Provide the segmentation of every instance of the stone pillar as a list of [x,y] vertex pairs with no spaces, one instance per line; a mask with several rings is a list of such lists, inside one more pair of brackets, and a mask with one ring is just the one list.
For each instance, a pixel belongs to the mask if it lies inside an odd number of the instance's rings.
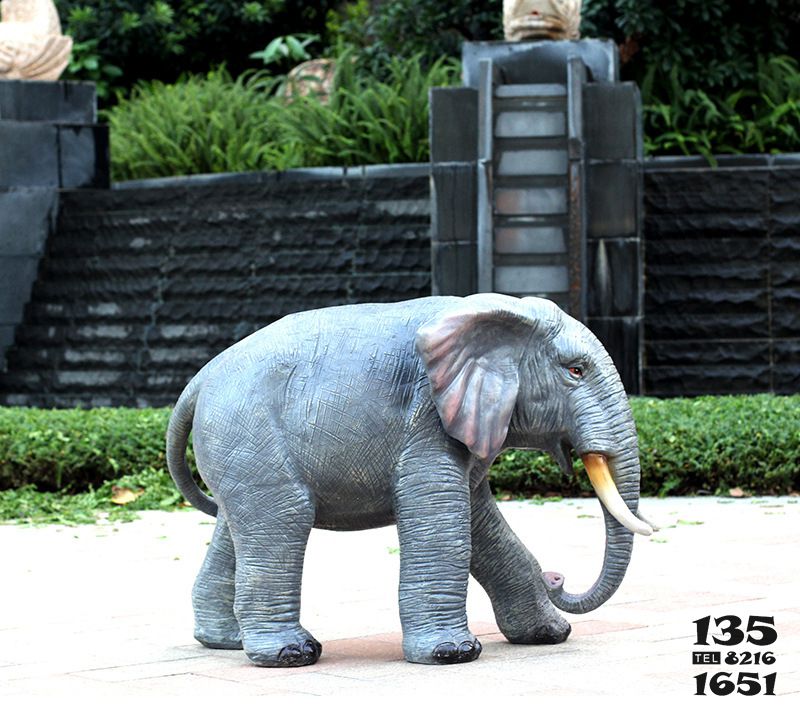
[[96,102],[94,85],[87,83],[2,80],[0,84],[0,369],[5,367],[5,351],[13,344],[15,328],[21,321],[47,240],[57,218],[59,189],[104,188],[109,186],[108,128],[96,123]]

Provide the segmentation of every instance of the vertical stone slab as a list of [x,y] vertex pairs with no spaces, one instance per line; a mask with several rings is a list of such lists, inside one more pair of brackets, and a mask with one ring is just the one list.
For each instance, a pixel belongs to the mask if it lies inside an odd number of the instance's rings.
[[476,170],[478,132],[477,91],[467,88],[437,88],[431,90],[431,118],[430,122],[431,150],[431,238],[432,294],[437,295],[450,295],[465,296],[477,292],[477,189]]

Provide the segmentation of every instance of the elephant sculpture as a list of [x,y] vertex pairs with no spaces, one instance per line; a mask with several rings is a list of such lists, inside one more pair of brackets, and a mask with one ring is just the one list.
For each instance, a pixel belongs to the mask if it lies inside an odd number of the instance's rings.
[[[196,639],[210,648],[242,648],[258,666],[303,666],[317,662],[322,646],[300,623],[300,588],[305,546],[312,527],[352,531],[397,523],[400,545],[399,605],[405,658],[411,662],[438,664],[469,662],[480,656],[481,645],[468,628],[465,604],[470,571],[489,594],[500,630],[511,643],[550,644],[566,640],[571,627],[557,610],[581,614],[602,605],[619,588],[631,556],[633,532],[649,535],[652,528],[637,516],[640,474],[636,430],[622,383],[605,349],[588,329],[547,300],[480,293],[469,297],[429,297],[392,304],[347,305],[292,314],[252,334],[212,359],[187,385],[173,411],[167,434],[167,466],[187,501],[217,518],[215,532],[193,590]],[[598,580],[584,594],[567,593],[561,574],[545,573],[502,518],[490,491],[486,475],[494,458],[505,448],[539,449],[551,453],[566,473],[572,472],[572,449],[583,459],[605,514],[606,547]],[[214,498],[206,496],[192,478],[184,455],[191,430],[198,471]]]

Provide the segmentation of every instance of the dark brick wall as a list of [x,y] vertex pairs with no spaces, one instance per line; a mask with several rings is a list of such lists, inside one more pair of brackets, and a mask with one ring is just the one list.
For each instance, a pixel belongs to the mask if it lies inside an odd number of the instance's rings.
[[0,376],[0,403],[46,406],[157,405],[172,403],[196,370],[223,348],[290,312],[344,303],[396,301],[430,294],[430,215],[427,165],[387,169],[294,171],[288,173],[141,182],[111,191],[63,192],[57,229],[51,237],[15,345],[8,354],[8,371]]
[[795,393],[800,391],[800,157],[746,158],[720,162],[719,168],[692,167],[692,162],[652,161],[646,171],[646,221],[645,392],[659,396],[758,392]]
[[[51,406],[100,405],[158,405],[170,403],[200,366],[225,347],[265,324],[293,311],[349,302],[400,300],[430,294],[430,203],[427,165],[345,172],[338,169],[142,182],[111,191],[63,192],[57,231],[52,235],[5,374],[0,374],[0,403]],[[800,156],[721,161],[721,168],[711,169],[704,162],[651,160],[645,164],[645,393],[659,396],[759,392],[795,393],[800,391]]]

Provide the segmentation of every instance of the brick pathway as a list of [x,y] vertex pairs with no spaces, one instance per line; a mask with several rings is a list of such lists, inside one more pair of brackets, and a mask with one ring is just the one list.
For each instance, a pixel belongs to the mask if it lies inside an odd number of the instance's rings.
[[[314,696],[337,694],[394,696],[403,694],[522,695],[668,695],[691,700],[697,675],[728,670],[777,673],[775,689],[779,696],[800,696],[800,504],[797,498],[728,499],[712,498],[646,499],[642,506],[647,516],[665,527],[648,540],[637,536],[633,560],[623,586],[608,604],[585,616],[569,616],[574,631],[566,644],[550,647],[511,646],[499,635],[487,597],[472,581],[468,603],[471,625],[485,647],[481,658],[473,664],[442,667],[411,665],[402,660],[396,598],[399,560],[395,528],[353,533],[312,532],[304,577],[303,624],[323,642],[324,654],[317,666],[293,670],[269,670],[250,665],[242,652],[206,650],[193,640],[189,591],[213,528],[209,518],[197,512],[145,513],[134,523],[69,528],[0,526],[3,575],[0,614],[0,695],[131,696],[146,694],[205,696],[283,694]],[[501,504],[505,515],[545,568],[564,572],[570,591],[589,586],[598,572],[603,546],[602,518],[595,500],[569,500],[541,505],[523,502]],[[774,615],[778,638],[771,648],[777,659],[772,666],[692,666],[696,619],[732,614],[742,618]],[[763,651],[755,645],[734,650]]]

